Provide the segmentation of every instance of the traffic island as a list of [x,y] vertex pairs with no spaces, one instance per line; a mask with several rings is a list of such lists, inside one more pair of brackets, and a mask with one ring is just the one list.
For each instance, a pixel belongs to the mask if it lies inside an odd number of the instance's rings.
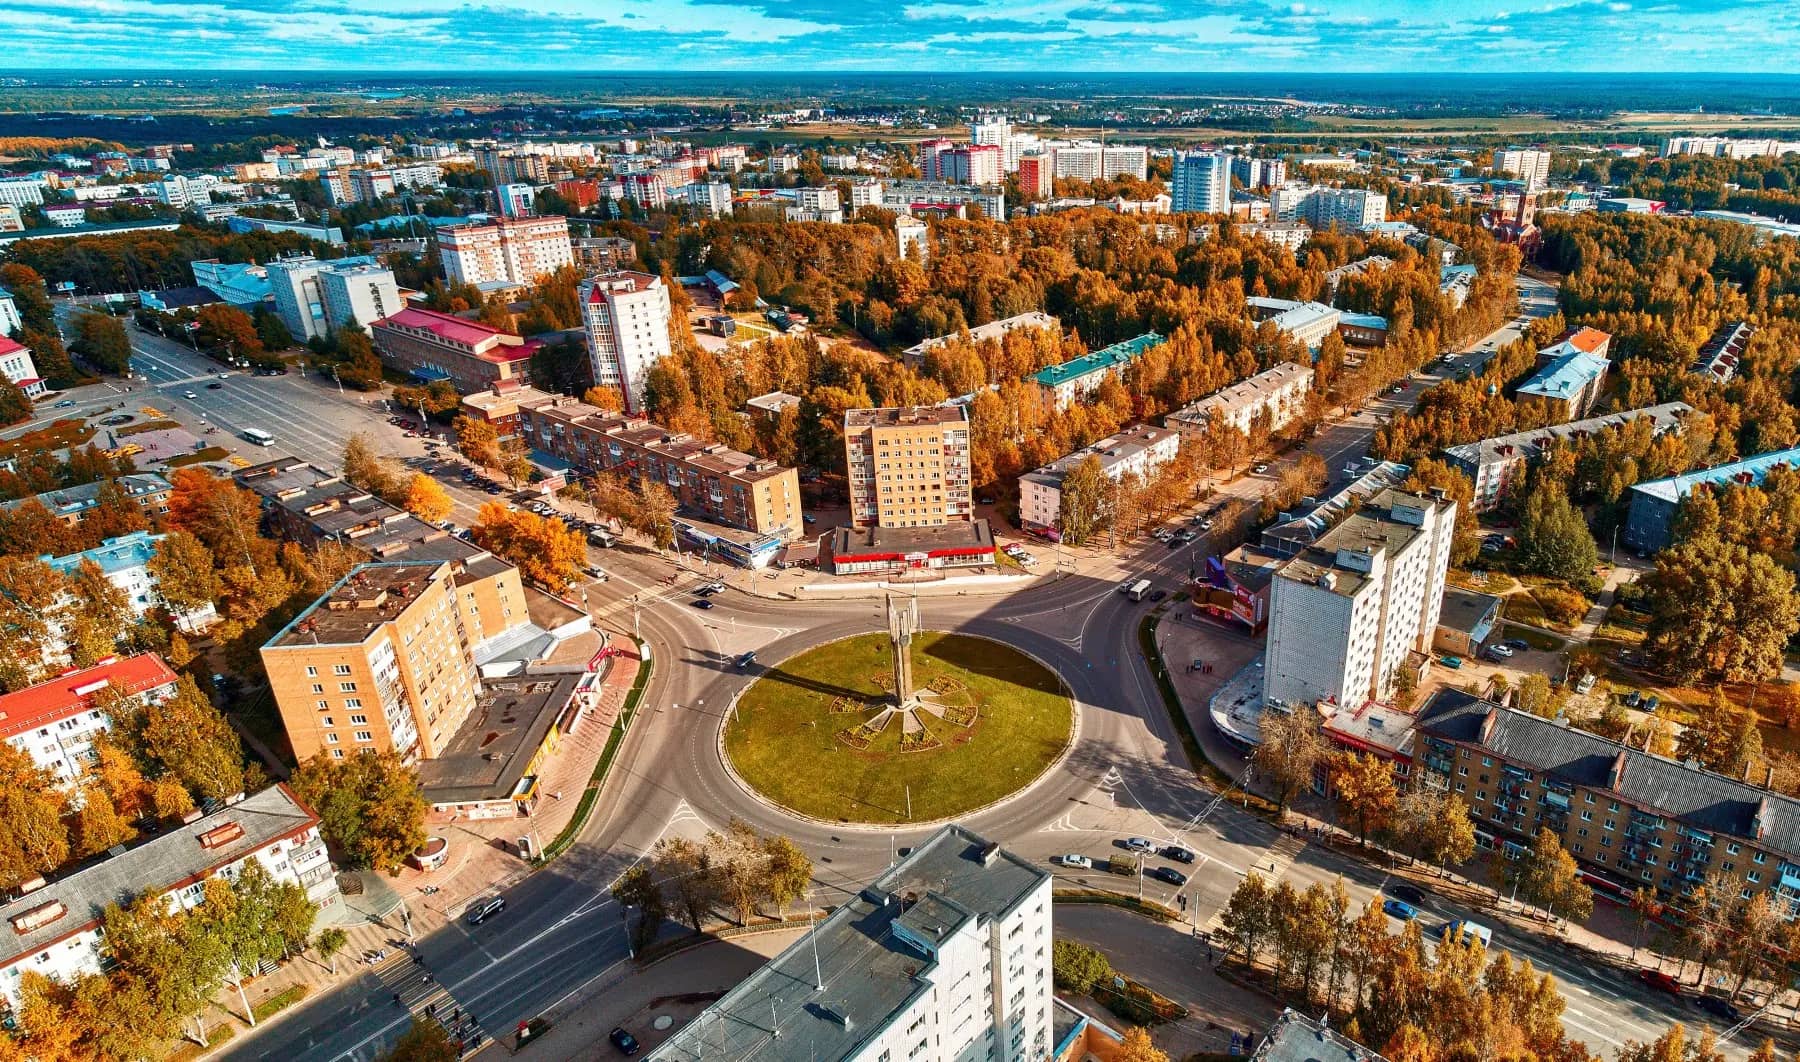
[[984,638],[933,631],[907,631],[911,667],[901,676],[914,693],[903,700],[896,698],[895,643],[890,634],[869,634],[827,643],[767,669],[738,699],[724,725],[723,752],[737,777],[759,796],[789,811],[823,821],[879,825],[922,824],[965,814],[995,803],[1034,783],[1066,751],[1074,731],[1074,709],[1059,676],[1019,651]]

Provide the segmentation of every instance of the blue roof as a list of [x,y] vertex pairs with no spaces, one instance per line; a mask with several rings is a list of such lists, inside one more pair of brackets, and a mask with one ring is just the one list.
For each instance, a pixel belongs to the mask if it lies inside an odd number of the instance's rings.
[[728,294],[733,291],[738,290],[739,285],[717,270],[706,270],[705,278],[721,296]]
[[122,536],[106,539],[99,545],[84,551],[60,557],[45,555],[41,558],[48,565],[66,575],[77,571],[84,561],[92,561],[103,573],[108,574],[145,565],[156,553],[156,544],[167,536],[140,531]]
[[1447,280],[1453,276],[1466,274],[1472,278],[1476,276],[1478,271],[1477,266],[1472,264],[1460,264],[1443,266],[1440,273],[1441,279]]
[[1056,366],[1046,367],[1031,377],[1040,385],[1049,388],[1099,372],[1111,370],[1129,363],[1150,350],[1162,345],[1165,341],[1158,333],[1151,332],[1126,341],[1120,342]]
[[1389,327],[1387,319],[1378,315],[1340,311],[1340,325],[1385,330]]
[[1570,398],[1606,373],[1610,363],[1607,359],[1584,351],[1576,350],[1554,358],[1516,390],[1519,395],[1529,395],[1561,400]]
[[1800,466],[1800,446],[1783,450],[1769,452],[1714,467],[1635,485],[1632,490],[1669,502],[1678,502],[1697,486],[1726,484],[1732,482],[1760,484],[1771,468]]
[[414,368],[410,373],[414,378],[427,383],[451,379],[450,374],[442,370],[429,367]]

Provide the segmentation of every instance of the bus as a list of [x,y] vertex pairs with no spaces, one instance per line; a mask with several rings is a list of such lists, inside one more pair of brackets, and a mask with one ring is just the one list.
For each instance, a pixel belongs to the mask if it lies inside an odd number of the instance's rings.
[[1486,950],[1491,944],[1492,932],[1489,927],[1464,919],[1458,919],[1444,926],[1440,939],[1446,943],[1457,941]]
[[270,446],[276,441],[274,436],[260,429],[254,428],[245,428],[241,434],[244,439],[260,446]]
[[1141,602],[1151,590],[1151,582],[1147,579],[1140,579],[1129,587],[1127,594],[1128,598],[1134,602]]

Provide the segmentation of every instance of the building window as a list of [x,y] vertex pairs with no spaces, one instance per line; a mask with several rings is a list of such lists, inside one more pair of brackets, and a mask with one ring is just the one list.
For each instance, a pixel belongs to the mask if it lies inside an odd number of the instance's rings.
[[1731,855],[1738,855],[1742,847],[1737,843],[1733,842],[1726,845],[1726,854]]
[[352,715],[350,718],[351,725],[356,726],[367,725],[367,715]]
[[372,741],[372,734],[368,731],[356,731],[354,736],[356,741],[361,742],[368,742]]
[[1615,820],[1609,818],[1604,822],[1603,827],[1605,830],[1610,831],[1614,830],[1615,826]]
[[355,692],[357,688],[356,682],[340,682],[340,692]]
[[340,739],[338,734],[334,733],[326,734],[326,742],[329,744],[337,744]]
[[338,664],[333,666],[333,673],[336,675],[347,675],[351,674],[351,667],[347,664]]
[[316,677],[318,673],[316,666],[307,666],[305,669],[305,674],[309,677]]
[[1763,864],[1766,860],[1766,853],[1761,851],[1755,851],[1752,856],[1752,862],[1758,864]]
[[311,685],[311,692],[315,694],[320,694],[324,692],[324,688],[322,684],[315,683]]

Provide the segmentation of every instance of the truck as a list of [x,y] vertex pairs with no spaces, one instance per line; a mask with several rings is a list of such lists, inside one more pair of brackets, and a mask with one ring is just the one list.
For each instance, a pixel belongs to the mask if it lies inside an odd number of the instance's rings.
[[1112,855],[1109,859],[1106,868],[1109,873],[1122,876],[1134,877],[1139,874],[1141,867],[1141,862],[1137,855],[1121,853]]
[[1129,599],[1134,602],[1140,602],[1150,593],[1152,583],[1147,579],[1139,579],[1128,588],[1126,592]]

